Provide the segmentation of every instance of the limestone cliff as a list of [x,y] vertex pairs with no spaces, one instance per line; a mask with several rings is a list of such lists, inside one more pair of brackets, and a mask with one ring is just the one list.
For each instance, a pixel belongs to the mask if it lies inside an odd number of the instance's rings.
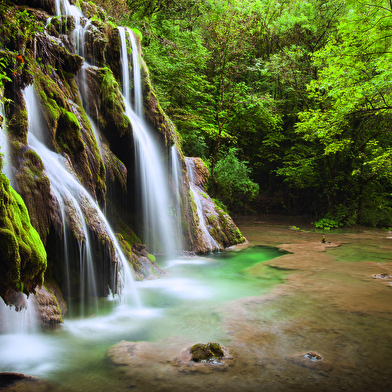
[[[79,257],[89,235],[92,239],[92,252],[97,278],[97,295],[102,296],[117,290],[118,259],[114,242],[95,207],[95,202],[104,210],[117,235],[118,242],[139,279],[156,277],[162,274],[154,263],[154,258],[143,246],[140,212],[137,206],[136,173],[132,124],[126,115],[122,94],[121,50],[119,29],[105,11],[90,2],[78,1],[83,16],[56,16],[55,0],[10,1],[0,6],[0,38],[3,43],[0,54],[6,77],[4,97],[11,148],[15,189],[22,198],[2,179],[2,214],[20,214],[27,223],[27,209],[33,227],[29,231],[36,239],[37,245],[30,244],[15,227],[11,228],[8,221],[4,220],[2,247],[7,263],[1,264],[3,281],[1,295],[4,299],[8,288],[32,293],[42,281],[46,256],[40,241],[45,245],[48,265],[46,279],[57,282],[61,290],[66,290],[65,278],[68,273],[73,277],[68,288],[68,297],[73,298],[80,296]],[[210,251],[201,239],[198,216],[190,193],[185,161],[175,126],[164,113],[157,99],[145,64],[142,60],[143,115],[161,146],[167,161],[173,144],[179,151],[182,176],[179,193],[182,226],[185,250],[199,252]],[[67,170],[88,193],[89,197],[81,197],[80,206],[87,228],[84,232],[81,220],[69,198],[61,206],[42,159],[30,146],[28,140],[32,119],[28,118],[24,90],[32,84],[40,106],[34,114],[41,120],[38,126],[47,148],[61,158]],[[221,248],[240,242],[242,237],[226,213],[209,200],[203,213],[211,235]],[[174,193],[174,179],[171,173],[168,180]],[[64,267],[66,257],[70,260],[67,272]],[[199,176],[204,169],[197,162]],[[27,208],[22,207],[23,198]],[[43,298],[42,303],[51,303]]]

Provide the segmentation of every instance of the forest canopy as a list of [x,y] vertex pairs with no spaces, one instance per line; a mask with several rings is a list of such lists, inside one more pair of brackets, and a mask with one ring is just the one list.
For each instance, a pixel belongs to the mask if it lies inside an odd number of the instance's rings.
[[107,9],[118,22],[141,30],[144,56],[161,104],[176,125],[183,139],[183,150],[187,156],[198,156],[206,161],[211,172],[209,190],[215,197],[219,197],[232,212],[269,212],[313,214],[341,224],[390,225],[392,208],[392,196],[391,79],[391,44],[392,4],[385,0],[282,0],[122,0],[95,0]]

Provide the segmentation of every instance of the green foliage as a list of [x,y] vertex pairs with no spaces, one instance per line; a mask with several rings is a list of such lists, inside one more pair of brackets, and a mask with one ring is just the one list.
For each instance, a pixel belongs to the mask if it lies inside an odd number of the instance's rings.
[[329,230],[332,228],[336,228],[340,226],[342,226],[343,225],[335,220],[325,217],[315,222],[311,222],[318,228],[320,228],[324,230]]
[[237,150],[234,148],[230,148],[227,153],[218,160],[215,169],[215,175],[214,179],[217,184],[218,190],[217,192],[227,206],[231,210],[242,206],[257,196],[260,187],[250,179],[249,175],[251,171],[247,166],[247,162],[239,160],[236,155]]

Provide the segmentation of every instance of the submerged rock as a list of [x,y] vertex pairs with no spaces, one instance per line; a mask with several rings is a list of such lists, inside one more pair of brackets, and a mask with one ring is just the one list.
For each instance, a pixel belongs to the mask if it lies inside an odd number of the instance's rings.
[[334,365],[330,362],[325,360],[319,353],[312,351],[308,351],[310,352],[294,354],[286,357],[286,361],[287,360],[296,364],[302,366],[319,371],[329,372],[334,369]]
[[392,275],[391,275],[387,273],[378,273],[380,274],[375,274],[371,275],[372,278],[377,279],[388,279],[392,278]]

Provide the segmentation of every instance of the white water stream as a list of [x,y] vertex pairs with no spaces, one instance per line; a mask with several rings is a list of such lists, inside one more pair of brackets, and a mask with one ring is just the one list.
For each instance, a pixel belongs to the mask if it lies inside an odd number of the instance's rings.
[[174,203],[173,214],[175,218],[177,234],[177,249],[179,250],[183,249],[183,233],[182,218],[181,195],[181,184],[183,183],[183,179],[180,161],[179,152],[174,144],[171,149],[172,178],[174,189]]
[[[167,164],[157,140],[153,138],[149,127],[144,120],[142,110],[141,80],[138,50],[133,33],[130,29],[119,27],[121,40],[121,45],[123,76],[123,92],[126,109],[126,114],[131,121],[134,135],[136,160],[136,170],[140,187],[139,191],[142,211],[144,232],[143,239],[151,253],[164,252],[169,259],[174,256],[176,249],[176,241],[174,220],[169,213],[170,200],[169,193]],[[132,110],[129,78],[128,73],[129,65],[127,53],[127,34],[131,41],[133,64],[134,98],[135,105]]]
[[202,197],[207,197],[203,189],[202,189],[196,184],[194,175],[195,169],[196,171],[194,162],[192,158],[185,158],[187,168],[187,172],[189,179],[189,183],[191,191],[192,191],[197,208],[197,212],[199,219],[199,228],[203,235],[203,242],[209,245],[210,252],[211,252],[220,250],[220,246],[211,235],[208,230],[206,222],[204,217],[204,213],[202,205]]
[[2,102],[0,102],[0,115],[3,119],[3,124],[0,128],[0,153],[3,154],[3,166],[2,171],[11,182],[12,185],[12,171],[11,158],[9,148],[9,143],[7,131],[7,123],[6,121],[4,107]]
[[[116,253],[114,257],[120,264],[122,271],[119,281],[120,291],[124,290],[124,300],[129,301],[128,294],[132,294],[134,305],[141,307],[140,300],[134,285],[132,273],[126,259],[121,250],[116,238],[103,214],[96,203],[82,185],[80,184],[65,158],[59,154],[51,151],[44,145],[43,125],[40,116],[39,104],[33,86],[28,86],[24,91],[24,96],[26,103],[29,121],[28,143],[37,153],[41,158],[44,164],[46,173],[51,183],[52,190],[61,209],[62,218],[63,222],[68,222],[71,216],[78,223],[81,239],[79,243],[80,254],[81,308],[81,315],[84,314],[84,303],[88,300],[90,306],[97,307],[97,295],[95,277],[95,267],[91,249],[90,236],[86,223],[86,219],[92,220],[99,226],[99,231],[106,234],[114,244]],[[67,238],[64,236],[65,248],[67,248]],[[87,293],[87,298],[82,297]]]

